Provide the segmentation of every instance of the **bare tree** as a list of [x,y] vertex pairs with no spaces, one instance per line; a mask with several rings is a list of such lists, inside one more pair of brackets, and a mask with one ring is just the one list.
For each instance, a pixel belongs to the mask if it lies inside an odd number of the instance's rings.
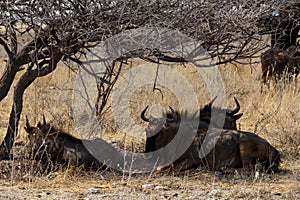
[[[191,0],[150,0],[146,1],[128,0],[79,0],[75,1],[67,0],[30,1],[19,0],[15,1],[7,1],[0,3],[1,14],[0,23],[0,44],[7,55],[7,60],[0,81],[0,101],[6,97],[18,73],[23,73],[14,89],[13,104],[6,136],[0,147],[0,159],[10,159],[10,151],[18,131],[18,124],[22,108],[22,102],[24,91],[37,78],[51,73],[56,68],[58,61],[68,61],[80,64],[80,57],[93,48],[97,43],[123,31],[145,26],[156,27],[162,27],[177,30],[200,42],[213,58],[217,58],[217,64],[229,62],[244,62],[243,59],[253,57],[261,50],[267,47],[267,43],[263,42],[262,34],[272,34],[273,45],[282,41],[282,37],[285,37],[283,43],[289,42],[294,44],[294,38],[298,38],[299,22],[299,3],[295,0],[275,0],[269,1],[259,0],[255,1],[251,0],[236,1],[228,0],[209,0],[205,1]],[[145,52],[142,48],[137,50],[117,61],[127,60],[127,58],[140,57],[151,62],[161,59],[172,62],[185,62],[184,58],[176,58],[156,49]],[[117,76],[112,77],[112,67],[117,67],[119,71],[121,67],[115,63],[108,68],[99,87],[99,100],[104,105],[110,90],[116,80]],[[28,43],[23,43],[20,38],[25,35],[31,39]],[[103,83],[110,83],[111,87],[103,87]],[[289,36],[283,34],[286,28]],[[275,26],[281,21],[283,25]],[[288,22],[288,26],[284,25]]]

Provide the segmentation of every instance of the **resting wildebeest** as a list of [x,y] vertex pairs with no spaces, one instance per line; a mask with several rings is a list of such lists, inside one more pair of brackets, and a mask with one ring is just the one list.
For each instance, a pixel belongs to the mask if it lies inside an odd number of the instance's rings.
[[[198,130],[203,126],[207,128],[211,123],[211,127],[220,128],[237,130],[236,122],[244,113],[237,114],[240,109],[240,105],[237,99],[234,98],[236,104],[236,108],[232,110],[230,109],[224,109],[216,107],[212,107],[214,100],[215,102],[216,96],[212,101],[203,107],[200,111],[200,118],[201,123],[199,123]],[[149,124],[146,131],[147,137],[145,148],[145,152],[150,152],[156,150],[154,143],[157,139],[158,135],[156,134],[165,124],[165,122],[169,122],[178,121],[177,117],[178,113],[176,112],[170,107],[171,112],[166,114],[166,118],[154,118],[152,115],[148,118],[145,116],[148,106],[141,112],[141,117],[144,121],[149,122]],[[212,112],[216,113],[215,115],[219,118],[223,118],[224,122],[220,124],[218,120],[211,122],[211,118]],[[225,114],[225,119],[224,117]]]
[[[234,130],[230,130],[215,128],[208,128],[206,122],[202,123],[200,113],[200,125],[196,127],[192,125],[199,120],[195,115],[188,116],[188,118],[186,113],[180,114],[170,108],[171,112],[167,114],[168,118],[157,119],[150,117],[146,132],[148,136],[151,135],[153,137],[147,138],[146,143],[148,146],[145,152],[159,150],[168,146],[171,142],[174,142],[173,149],[169,149],[162,154],[161,155],[161,160],[168,164],[173,163],[175,170],[183,170],[197,167],[202,164],[212,170],[219,170],[222,168],[236,168],[253,169],[258,164],[260,164],[266,172],[277,171],[280,161],[280,156],[278,151],[267,142],[267,141],[253,133]],[[183,149],[187,149],[175,159],[173,159],[172,155],[177,155],[178,151]],[[179,131],[179,126],[188,126],[184,128]],[[196,131],[195,135],[189,133],[192,131]],[[182,117],[189,120],[181,121]],[[187,147],[181,147],[181,145],[190,145]],[[185,143],[187,139],[190,143]],[[145,114],[144,109],[142,116]],[[185,132],[186,129],[190,132]],[[191,130],[195,128],[198,130]],[[154,132],[157,134],[153,136]]]
[[[285,75],[289,82],[292,77],[294,74],[296,79],[300,71],[299,63],[300,59],[300,55],[298,51],[296,46],[291,46],[284,50],[280,49],[276,47],[268,50],[261,54],[261,67],[262,71],[261,82],[261,91],[263,86],[263,85],[267,83],[268,79],[273,78],[276,82]],[[269,87],[269,82],[268,85]]]
[[[76,166],[82,166],[97,168],[102,167],[106,164],[111,164],[109,159],[114,156],[115,160],[118,160],[118,156],[121,163],[122,156],[110,144],[101,139],[91,140],[78,139],[73,136],[58,129],[47,123],[44,117],[42,123],[38,122],[37,127],[30,126],[27,116],[26,117],[26,125],[24,128],[28,134],[29,140],[28,148],[29,146],[30,155],[36,160],[40,160],[43,164],[47,164],[50,161],[55,163],[64,164],[68,164]],[[92,155],[89,150],[92,150],[95,152],[99,152],[99,148],[102,154],[99,156],[102,162],[101,162]],[[90,145],[88,150],[86,145]]]

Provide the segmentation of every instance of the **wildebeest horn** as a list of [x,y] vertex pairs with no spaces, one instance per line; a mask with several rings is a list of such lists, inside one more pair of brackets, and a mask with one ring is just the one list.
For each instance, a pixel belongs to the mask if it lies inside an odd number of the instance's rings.
[[145,116],[145,113],[149,106],[144,107],[146,108],[141,112],[141,117],[144,121],[149,122],[150,122],[150,119]]
[[210,108],[215,100],[216,100],[217,96],[215,96],[208,105],[209,105]]
[[44,127],[46,124],[46,120],[44,114],[43,115],[43,123]]
[[25,129],[28,133],[30,129],[30,127],[29,121],[27,116],[27,114],[26,117],[26,124]]
[[235,102],[236,104],[236,108],[233,110],[227,109],[226,112],[228,114],[237,114],[235,113],[239,112],[240,108],[240,105],[237,99],[234,97]]
[[177,114],[171,106],[168,107],[170,108],[172,115],[172,119],[168,118],[166,118],[166,121],[169,122],[176,121],[178,116],[177,115]]
[[26,127],[30,127],[28,117],[26,114]]

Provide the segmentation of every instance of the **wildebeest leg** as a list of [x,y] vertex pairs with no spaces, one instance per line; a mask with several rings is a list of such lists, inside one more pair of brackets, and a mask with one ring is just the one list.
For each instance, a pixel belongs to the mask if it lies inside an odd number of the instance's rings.
[[293,83],[293,94],[296,94],[297,88],[297,74],[293,76],[293,81],[292,79]]
[[260,82],[261,86],[261,92],[262,94],[264,85],[267,85],[269,89],[270,85],[269,87],[269,81],[267,79],[269,78],[267,78],[270,74],[268,68],[266,68],[263,72],[262,70],[262,74]]

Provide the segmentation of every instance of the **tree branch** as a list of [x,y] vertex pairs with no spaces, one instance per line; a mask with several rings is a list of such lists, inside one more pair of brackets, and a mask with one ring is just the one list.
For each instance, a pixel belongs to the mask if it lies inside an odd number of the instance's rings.
[[6,42],[1,38],[0,39],[0,43],[4,48],[10,60],[12,60],[14,55],[10,50],[7,44],[8,43],[4,43]]

